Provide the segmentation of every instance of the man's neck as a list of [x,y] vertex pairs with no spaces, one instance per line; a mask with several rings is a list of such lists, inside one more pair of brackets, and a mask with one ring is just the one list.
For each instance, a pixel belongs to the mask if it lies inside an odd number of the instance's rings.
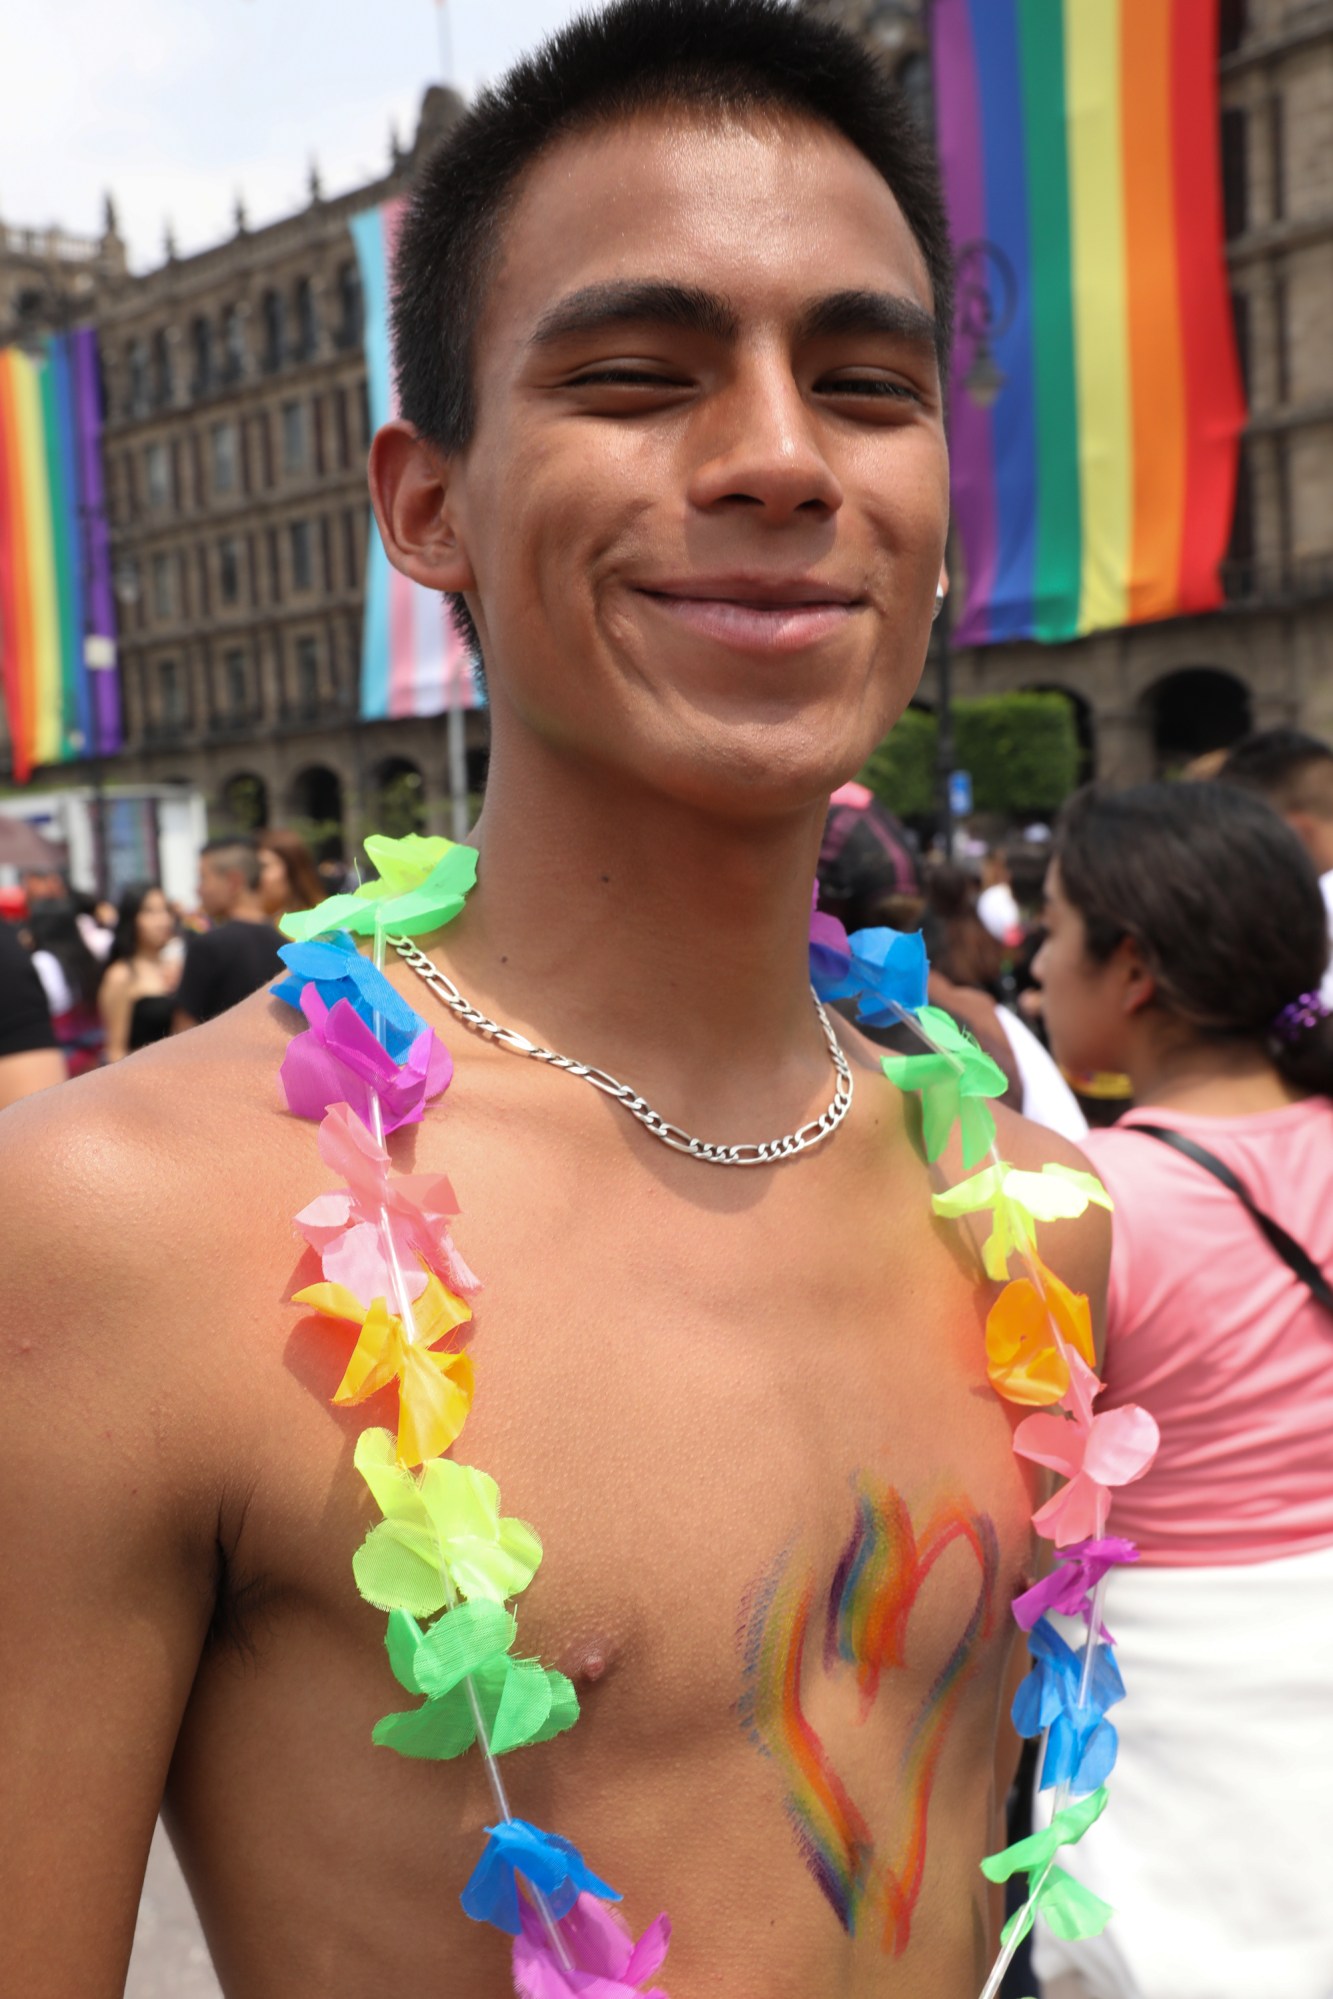
[[238,921],[254,923],[266,923],[270,921],[257,897],[243,897],[232,907],[224,921]]
[[609,1070],[647,1096],[666,1116],[708,1124],[700,1136],[768,1137],[807,1115],[814,1098],[831,1092],[831,1069],[808,991],[809,902],[824,815],[820,804],[773,821],[709,820],[694,808],[614,778],[546,770],[538,758],[520,785],[496,769],[475,839],[481,854],[478,883],[464,918],[441,937],[438,950],[469,1000],[560,1052]]

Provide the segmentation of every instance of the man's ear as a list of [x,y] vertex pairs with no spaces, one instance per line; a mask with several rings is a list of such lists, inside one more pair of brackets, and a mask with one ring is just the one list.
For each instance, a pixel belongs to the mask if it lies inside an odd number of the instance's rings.
[[1139,943],[1132,935],[1126,935],[1117,944],[1112,960],[1117,972],[1121,997],[1121,1010],[1126,1015],[1138,1014],[1151,1004],[1156,995],[1156,980]]
[[393,566],[422,586],[438,592],[460,592],[475,588],[473,569],[459,538],[451,496],[452,461],[402,419],[395,419],[377,431],[371,445],[368,470],[372,503],[385,550]]

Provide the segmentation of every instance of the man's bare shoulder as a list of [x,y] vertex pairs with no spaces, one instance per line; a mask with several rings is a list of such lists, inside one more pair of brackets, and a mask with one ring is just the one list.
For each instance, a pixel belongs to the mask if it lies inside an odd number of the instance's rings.
[[0,1222],[20,1241],[35,1224],[44,1236],[43,1219],[67,1235],[70,1207],[75,1207],[81,1240],[117,1239],[122,1221],[140,1213],[145,1177],[169,1204],[187,1204],[192,1192],[176,1176],[193,1159],[204,1165],[201,1150],[266,1112],[277,1122],[282,1110],[276,1075],[289,1031],[281,1016],[290,1010],[259,993],[211,1023],[168,1038],[115,1065],[24,1100],[0,1116],[0,1172],[5,1176],[6,1200]]
[[281,1008],[266,995],[257,995],[216,1021],[156,1045],[110,1067],[25,1100],[0,1116],[0,1256],[9,1307],[37,1347],[65,1365],[102,1365],[113,1351],[119,1365],[106,1371],[105,1392],[131,1399],[155,1381],[167,1393],[174,1372],[193,1365],[243,1277],[255,1215],[270,1213],[292,1175],[301,1180],[302,1132],[284,1112],[276,1075],[286,1037]]

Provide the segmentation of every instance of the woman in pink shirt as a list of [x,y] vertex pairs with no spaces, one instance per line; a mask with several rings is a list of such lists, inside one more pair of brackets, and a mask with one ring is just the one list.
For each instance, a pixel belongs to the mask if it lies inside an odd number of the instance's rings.
[[[1080,793],[1063,816],[1047,884],[1048,938],[1036,962],[1053,1049],[1066,1070],[1122,1070],[1133,1080],[1134,1110],[1083,1144],[1116,1202],[1102,1406],[1138,1402],[1158,1419],[1162,1448],[1144,1478],[1118,1491],[1108,1531],[1137,1543],[1139,1562],[1113,1575],[1105,1609],[1129,1692],[1112,1714],[1121,1736],[1110,1810],[1061,1862],[1116,1907],[1104,1937],[1072,1946],[1044,1936],[1035,1955],[1047,1999],[1333,1999],[1333,1364],[1333,1024],[1318,994],[1329,950],[1323,903],[1310,859],[1282,820],[1262,803],[1224,784],[1155,784],[1116,794]],[[1199,1146],[1288,1237],[1280,1253],[1237,1191],[1197,1156]],[[1192,1155],[1149,1133],[1150,1125],[1193,1144]]]

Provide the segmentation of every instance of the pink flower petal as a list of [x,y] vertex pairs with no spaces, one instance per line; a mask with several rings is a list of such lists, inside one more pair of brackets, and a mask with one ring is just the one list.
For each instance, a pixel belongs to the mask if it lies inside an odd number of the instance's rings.
[[[359,1223],[345,1230],[324,1249],[321,1260],[325,1280],[342,1285],[360,1300],[371,1301],[378,1297],[393,1302],[396,1296],[396,1287],[379,1228],[371,1223]],[[403,1280],[409,1299],[416,1300],[426,1288],[428,1277],[419,1264],[401,1260]]]
[[1131,1482],[1142,1475],[1156,1454],[1160,1440],[1158,1425],[1149,1412],[1136,1405],[1126,1405],[1095,1416],[1084,1459],[1084,1467],[1089,1475],[1105,1485],[1118,1486]]
[[1014,1432],[1013,1449],[1033,1461],[1071,1476],[1082,1468],[1087,1434],[1080,1424],[1049,1412],[1038,1412],[1024,1419]]
[[1109,1512],[1110,1496],[1108,1490],[1080,1471],[1033,1515],[1033,1524],[1039,1533],[1060,1547],[1098,1536],[1103,1532]]

